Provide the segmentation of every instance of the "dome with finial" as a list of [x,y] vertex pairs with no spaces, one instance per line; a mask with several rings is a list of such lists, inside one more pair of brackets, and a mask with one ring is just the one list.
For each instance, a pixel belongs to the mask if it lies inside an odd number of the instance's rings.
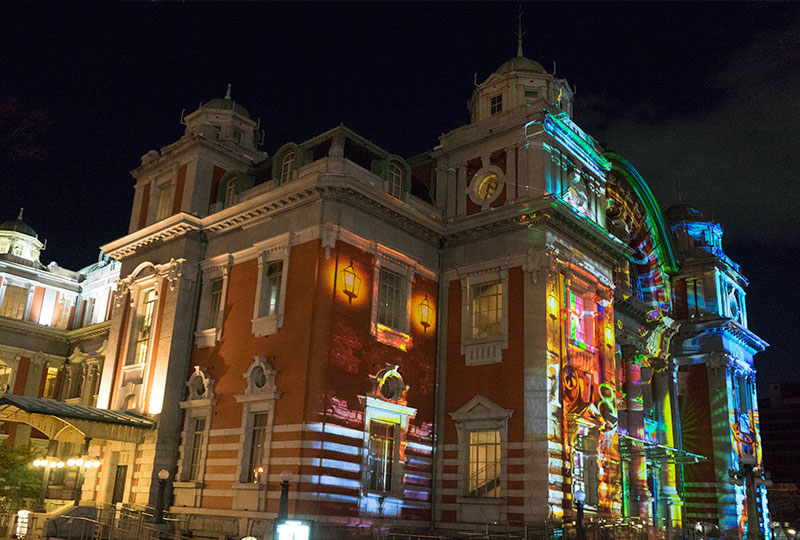
[[698,210],[683,202],[679,202],[666,210],[664,214],[670,224],[675,224],[685,222],[703,222],[707,221],[706,217]]
[[522,12],[521,8],[518,19],[517,44],[517,56],[501,65],[495,72],[499,74],[505,74],[514,71],[527,71],[544,74],[547,72],[542,65],[535,61],[525,57],[523,53],[522,38],[524,34],[522,30]]
[[216,98],[212,99],[201,106],[202,109],[223,110],[231,110],[249,119],[251,118],[246,108],[232,100],[231,95],[231,86],[230,82],[227,86],[226,94],[224,98]]
[[0,224],[0,230],[17,232],[31,237],[38,238],[37,233],[28,224],[23,221],[23,208],[20,208],[19,214],[16,220],[10,220]]

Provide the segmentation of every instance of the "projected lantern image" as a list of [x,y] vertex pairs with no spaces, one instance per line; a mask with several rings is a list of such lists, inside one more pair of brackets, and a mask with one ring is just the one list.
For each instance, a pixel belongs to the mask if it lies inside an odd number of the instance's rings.
[[424,328],[424,332],[427,332],[427,329],[431,326],[432,314],[432,309],[428,300],[427,293],[424,299],[420,304],[420,325]]
[[361,280],[356,273],[351,259],[349,265],[341,272],[343,283],[343,292],[348,298],[350,304],[354,298],[357,298],[360,292]]

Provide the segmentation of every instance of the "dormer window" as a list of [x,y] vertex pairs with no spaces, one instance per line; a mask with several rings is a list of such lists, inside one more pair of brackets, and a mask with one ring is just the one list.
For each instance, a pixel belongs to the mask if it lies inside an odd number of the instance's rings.
[[295,167],[295,159],[296,155],[294,152],[290,152],[283,158],[281,166],[280,184],[283,184],[287,182],[291,179],[292,172]]
[[236,183],[236,177],[230,179],[227,183],[226,187],[224,203],[224,208],[228,208],[236,203]]
[[237,128],[234,128],[232,134],[233,139],[239,144],[241,144],[243,139],[243,135],[244,135],[243,131]]
[[396,163],[391,163],[389,167],[387,178],[387,189],[388,193],[397,198],[401,198],[402,190],[403,176],[401,167]]
[[502,103],[502,94],[498,94],[491,97],[490,100],[490,115],[494,116],[502,112],[503,108]]

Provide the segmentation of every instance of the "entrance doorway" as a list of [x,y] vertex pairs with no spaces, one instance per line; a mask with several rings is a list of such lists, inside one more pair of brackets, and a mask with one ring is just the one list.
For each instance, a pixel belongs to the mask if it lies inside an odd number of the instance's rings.
[[124,494],[127,475],[127,465],[117,465],[111,503],[113,505],[123,501]]

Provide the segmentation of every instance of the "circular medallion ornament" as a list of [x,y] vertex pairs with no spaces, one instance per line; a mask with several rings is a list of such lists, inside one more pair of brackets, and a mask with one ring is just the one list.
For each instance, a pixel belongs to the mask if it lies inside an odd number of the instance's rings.
[[499,186],[500,182],[498,175],[494,173],[489,173],[480,180],[475,189],[475,192],[478,198],[485,201],[493,198]]

